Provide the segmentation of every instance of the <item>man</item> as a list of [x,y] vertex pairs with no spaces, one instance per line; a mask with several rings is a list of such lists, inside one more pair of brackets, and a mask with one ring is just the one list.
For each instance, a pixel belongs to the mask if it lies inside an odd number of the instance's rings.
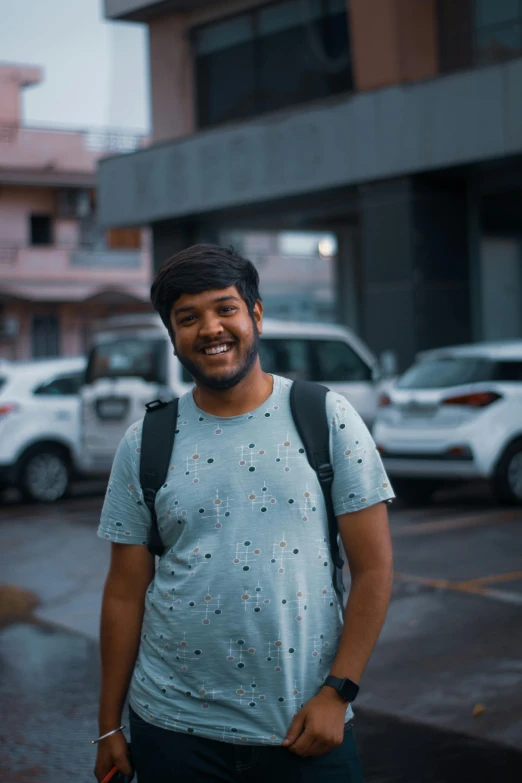
[[361,783],[362,775],[351,729],[352,709],[336,685],[324,684],[325,677],[347,678],[354,693],[380,632],[391,594],[392,557],[385,502],[394,496],[371,436],[351,405],[335,391],[327,395],[331,458],[335,474],[331,495],[351,573],[351,588],[344,617],[332,582],[326,509],[317,475],[309,465],[292,417],[289,402],[291,381],[262,372],[258,350],[263,317],[256,267],[235,253],[209,244],[184,250],[162,266],[151,289],[152,300],[170,334],[177,357],[194,378],[195,388],[179,400],[179,419],[168,478],[156,499],[157,522],[166,548],[156,571],[146,546],[151,522],[139,483],[141,423],[131,426],[117,451],[98,533],[112,542],[112,558],[103,598],[101,633],[102,681],[99,721],[100,739],[95,774],[100,782],[114,764],[124,773],[131,771],[121,727],[123,706],[130,680],[130,724],[133,759],[140,783],[298,781]]

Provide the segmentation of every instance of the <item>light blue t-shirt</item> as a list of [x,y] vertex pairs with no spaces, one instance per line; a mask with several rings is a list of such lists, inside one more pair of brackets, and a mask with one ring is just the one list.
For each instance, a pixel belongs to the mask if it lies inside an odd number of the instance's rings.
[[[131,706],[145,720],[157,726],[219,740],[257,745],[282,743],[295,712],[319,690],[332,665],[342,627],[342,612],[333,586],[328,541],[328,524],[322,492],[315,471],[310,467],[292,418],[289,400],[291,381],[274,375],[274,392],[260,408],[237,417],[217,418],[197,408],[191,391],[180,399],[178,426],[168,477],[156,500],[159,529],[166,548],[147,592],[140,647],[130,689]],[[339,393],[327,393],[327,419],[331,422],[330,451],[335,474],[332,492],[335,514],[353,512],[394,497],[372,437],[356,411]],[[140,487],[139,470],[142,421],[129,428],[116,454],[97,535],[117,543],[146,545],[151,521]]]

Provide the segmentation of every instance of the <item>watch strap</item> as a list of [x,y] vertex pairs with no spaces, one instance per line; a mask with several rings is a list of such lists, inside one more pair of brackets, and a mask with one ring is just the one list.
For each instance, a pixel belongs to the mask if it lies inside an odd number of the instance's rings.
[[357,696],[359,691],[359,686],[354,682],[348,678],[340,678],[329,674],[325,679],[323,684],[334,688],[346,702],[353,702]]

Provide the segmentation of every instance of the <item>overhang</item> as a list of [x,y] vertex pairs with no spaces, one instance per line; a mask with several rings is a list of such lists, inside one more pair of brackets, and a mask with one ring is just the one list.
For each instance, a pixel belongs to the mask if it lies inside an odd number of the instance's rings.
[[0,297],[0,302],[19,301],[46,303],[77,303],[78,305],[96,302],[119,304],[134,303],[149,303],[148,286],[99,286],[88,284],[54,284],[43,281],[35,281],[30,284],[16,283],[3,285]]
[[28,168],[0,168],[0,185],[17,185],[51,187],[80,187],[84,188],[95,187],[96,183],[96,176],[95,172],[67,171],[63,171],[51,168]]
[[218,0],[104,0],[104,14],[107,19],[120,20],[139,22],[146,22],[155,17],[166,13],[175,12],[186,12],[195,10],[202,7],[215,5]]
[[183,218],[306,195],[315,200],[326,191],[384,179],[504,158],[522,153],[522,58],[504,64],[458,73],[423,82],[357,94],[200,133],[184,139],[158,144],[131,154],[106,158],[100,163],[98,171],[100,219],[104,227],[143,225],[162,220]]

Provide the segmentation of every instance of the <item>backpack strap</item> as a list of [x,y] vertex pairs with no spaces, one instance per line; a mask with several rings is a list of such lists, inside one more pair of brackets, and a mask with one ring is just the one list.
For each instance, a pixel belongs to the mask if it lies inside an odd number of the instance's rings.
[[329,390],[324,386],[309,381],[295,380],[292,385],[290,393],[290,402],[293,419],[304,446],[309,464],[317,474],[324,497],[328,520],[330,556],[333,564],[333,584],[343,609],[343,597],[344,587],[342,579],[342,570],[344,563],[341,557],[338,542],[338,525],[332,502],[331,489],[334,477],[334,473],[330,455],[329,440],[330,429],[326,411],[326,396]]
[[140,466],[140,479],[144,500],[151,514],[152,523],[149,537],[148,548],[152,555],[161,556],[165,549],[159,533],[155,504],[156,494],[163,485],[168,473],[174,442],[178,411],[178,398],[168,403],[156,400],[146,405],[146,412],[143,423]]

